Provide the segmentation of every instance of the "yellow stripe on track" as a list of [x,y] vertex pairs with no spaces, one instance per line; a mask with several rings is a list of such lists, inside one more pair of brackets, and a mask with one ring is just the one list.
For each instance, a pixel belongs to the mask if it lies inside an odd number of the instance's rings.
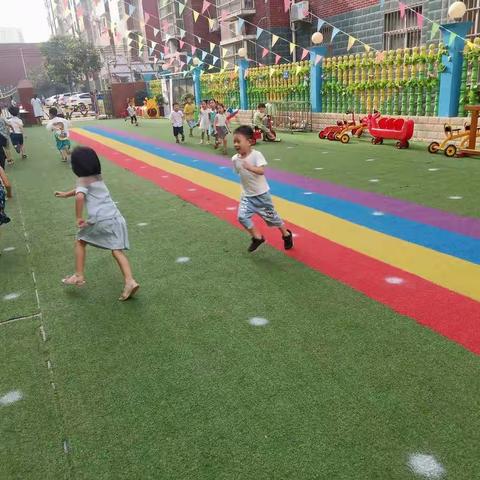
[[[480,302],[480,266],[467,261],[426,248],[370,229],[339,218],[324,212],[286,200],[273,195],[274,204],[283,218],[313,233],[338,244],[423,278],[431,282]],[[80,129],[74,129],[80,134],[145,163],[163,170],[230,198],[238,200],[240,188],[238,184],[206,172],[186,166],[109,138]]]

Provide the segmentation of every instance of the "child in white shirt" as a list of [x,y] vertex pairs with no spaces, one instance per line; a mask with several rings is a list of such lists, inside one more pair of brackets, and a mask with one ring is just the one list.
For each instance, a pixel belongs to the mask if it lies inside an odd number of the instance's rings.
[[200,110],[199,115],[199,127],[201,131],[201,139],[200,144],[204,144],[205,134],[207,137],[207,144],[211,143],[210,142],[210,131],[211,125],[210,118],[211,110],[208,106],[207,101],[202,101]]
[[234,132],[234,146],[238,153],[232,157],[234,169],[240,176],[242,192],[238,213],[238,220],[251,235],[251,242],[248,251],[253,252],[266,240],[252,222],[252,217],[255,213],[262,217],[268,226],[278,227],[282,235],[285,250],[290,250],[294,245],[292,232],[286,228],[285,224],[276,211],[273,204],[270,193],[270,188],[266,179],[264,168],[267,162],[262,153],[253,149],[251,143],[254,137],[254,130],[249,126],[240,126]]
[[218,148],[221,143],[223,143],[223,154],[227,155],[227,136],[229,132],[229,120],[228,120],[224,105],[218,103],[217,108],[217,113],[215,117],[214,123],[214,127],[216,134],[215,148]]
[[9,111],[12,116],[7,122],[11,130],[10,136],[12,144],[17,152],[17,153],[21,154],[21,158],[25,159],[27,156],[25,153],[24,143],[23,128],[23,121],[18,117],[19,113],[19,107],[9,107]]
[[130,118],[131,124],[135,124],[138,128],[138,122],[136,114],[136,110],[134,106],[128,104],[127,111]]
[[173,110],[170,115],[170,119],[172,123],[173,130],[173,134],[176,139],[176,143],[180,143],[178,136],[181,135],[181,141],[184,142],[185,138],[183,126],[183,120],[184,116],[182,111],[180,111],[178,102],[173,104]]

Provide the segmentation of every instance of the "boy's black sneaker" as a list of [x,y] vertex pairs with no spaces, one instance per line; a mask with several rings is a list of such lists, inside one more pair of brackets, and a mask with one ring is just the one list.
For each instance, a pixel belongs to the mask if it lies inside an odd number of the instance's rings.
[[180,143],[180,142],[178,138],[176,140],[177,145],[178,144]]
[[284,248],[285,250],[289,250],[293,248],[294,244],[293,239],[293,235],[291,231],[290,230],[286,230],[290,233],[286,236],[282,236],[284,243]]
[[182,137],[181,141],[184,142],[185,142],[185,137],[183,134]]
[[253,252],[261,245],[265,242],[265,238],[262,236],[260,239],[252,237],[251,243],[248,249],[248,252]]

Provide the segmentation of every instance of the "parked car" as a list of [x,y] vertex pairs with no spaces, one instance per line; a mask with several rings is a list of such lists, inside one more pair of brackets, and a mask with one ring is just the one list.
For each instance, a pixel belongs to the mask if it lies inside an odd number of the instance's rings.
[[59,96],[58,103],[63,106],[68,105],[69,100],[72,95],[75,95],[79,93],[80,92],[67,92],[60,95]]
[[74,94],[69,97],[67,104],[72,107],[76,106],[80,107],[82,104],[89,108],[92,104],[92,102],[91,97],[89,93],[77,93],[79,94]]
[[54,95],[50,97],[49,97],[45,100],[45,104],[47,107],[51,107],[58,103],[59,95]]

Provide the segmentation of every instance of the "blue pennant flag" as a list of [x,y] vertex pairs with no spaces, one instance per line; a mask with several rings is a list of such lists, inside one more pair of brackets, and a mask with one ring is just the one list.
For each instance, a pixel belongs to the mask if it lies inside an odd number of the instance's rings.
[[192,58],[191,56],[187,55],[186,58],[186,63],[189,64],[191,62]]
[[333,41],[333,40],[340,31],[337,27],[334,27],[332,32],[331,41]]
[[257,41],[261,35],[262,34],[264,30],[259,27],[257,27],[256,37]]
[[320,31],[323,26],[325,23],[325,21],[319,18],[317,22],[317,31]]
[[239,34],[241,32],[244,25],[245,21],[243,18],[239,18],[238,21],[238,30]]
[[208,53],[205,51],[203,51],[202,56],[202,60],[206,60],[205,59]]
[[214,56],[213,55],[213,61],[212,63],[214,66],[219,59],[218,57]]
[[129,14],[131,17],[135,11],[136,7],[130,4],[128,6]]

